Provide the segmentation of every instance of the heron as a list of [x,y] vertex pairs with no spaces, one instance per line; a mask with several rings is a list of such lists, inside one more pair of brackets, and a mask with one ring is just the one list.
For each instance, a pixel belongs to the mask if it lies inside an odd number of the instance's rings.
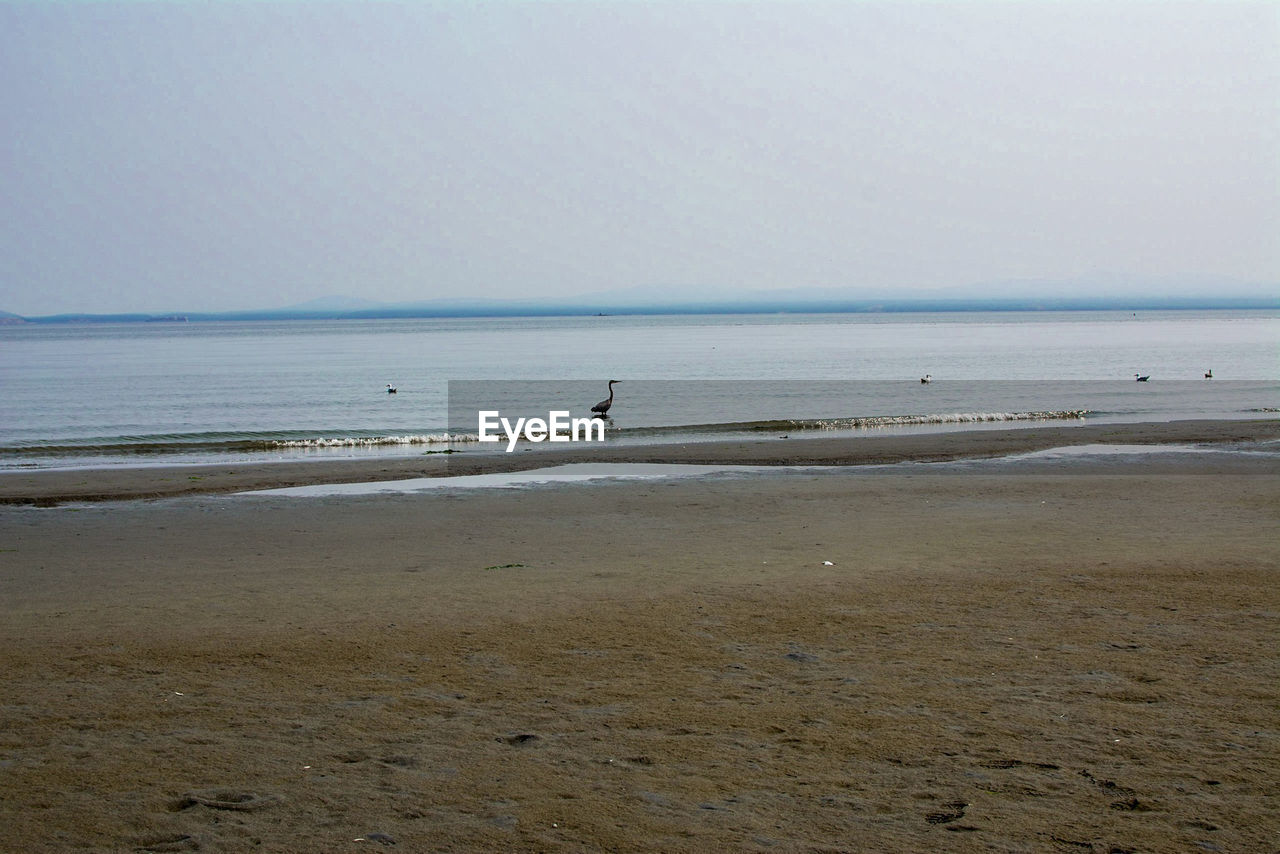
[[609,397],[591,407],[591,411],[601,416],[606,416],[613,403],[614,396],[613,385],[620,381],[614,380],[608,380]]
[[1144,375],[1134,374],[1136,382],[1146,382],[1150,380],[1150,375],[1142,376]]
[[398,389],[390,384],[387,384],[386,388],[387,394],[396,394]]
[[922,384],[927,384],[931,382],[932,378],[930,374],[927,374],[919,379]]

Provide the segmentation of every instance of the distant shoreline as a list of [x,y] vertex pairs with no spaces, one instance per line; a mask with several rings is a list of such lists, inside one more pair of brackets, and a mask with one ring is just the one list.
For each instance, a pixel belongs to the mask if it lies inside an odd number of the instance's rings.
[[714,301],[620,305],[580,303],[543,303],[506,301],[434,303],[346,310],[281,310],[217,312],[116,313],[112,314],[70,313],[41,316],[24,316],[0,311],[0,326],[130,323],[175,323],[315,320],[367,320],[526,317],[576,317],[768,314],[855,314],[1110,311],[1280,311],[1280,297],[1143,297],[1089,298],[1047,297],[1041,298],[939,299],[860,299],[804,301],[773,300],[732,302]]

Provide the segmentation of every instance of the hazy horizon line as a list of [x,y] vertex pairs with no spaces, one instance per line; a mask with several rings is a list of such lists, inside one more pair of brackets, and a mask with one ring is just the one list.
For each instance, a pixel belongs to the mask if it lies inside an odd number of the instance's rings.
[[359,300],[363,305],[321,307],[330,297],[273,309],[212,311],[114,312],[63,312],[46,315],[26,315],[0,310],[0,322],[6,325],[77,322],[208,322],[241,320],[446,318],[453,317],[520,317],[697,314],[974,312],[987,311],[1186,310],[1280,310],[1280,289],[1276,296],[1188,294],[1159,295],[1155,294],[1055,296],[881,297],[784,298],[780,297],[694,298],[683,300],[616,301],[579,298],[544,299],[452,298],[396,303]]

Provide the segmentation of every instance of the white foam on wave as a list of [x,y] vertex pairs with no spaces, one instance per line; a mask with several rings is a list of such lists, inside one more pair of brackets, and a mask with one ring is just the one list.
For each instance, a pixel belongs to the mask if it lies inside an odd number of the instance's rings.
[[967,412],[859,417],[835,419],[821,419],[813,423],[823,429],[843,429],[854,428],[977,423],[1083,419],[1089,414],[1089,410],[1054,410],[1048,411],[992,412]]
[[478,442],[478,436],[470,434],[437,433],[439,434],[419,434],[399,436],[353,437],[322,437],[306,439],[284,440],[277,440],[270,443],[271,448],[326,448],[448,444]]
[[[798,429],[807,427],[826,430],[860,428],[1047,420],[1082,419],[1088,414],[1086,410],[1061,410],[1057,411],[1005,412],[967,412],[928,414],[887,415],[791,421],[767,422],[769,429],[793,428]],[[269,442],[268,447],[283,449],[314,449],[475,443],[479,441],[478,433],[435,433],[362,437],[319,437],[303,439],[282,439]],[[676,434],[686,431],[696,433],[709,429],[719,430],[756,426],[727,423],[706,425],[676,425],[641,429]]]

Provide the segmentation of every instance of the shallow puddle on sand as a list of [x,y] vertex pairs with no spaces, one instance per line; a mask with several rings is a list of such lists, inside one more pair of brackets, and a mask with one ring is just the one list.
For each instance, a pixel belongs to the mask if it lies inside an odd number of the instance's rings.
[[795,471],[794,467],[730,465],[702,465],[623,463],[583,463],[562,465],[524,471],[448,477],[432,477],[393,481],[338,484],[321,484],[237,493],[242,496],[302,497],[347,496],[390,493],[401,494],[439,489],[514,488],[535,485],[570,483],[612,479],[644,479],[696,477],[719,474]]

